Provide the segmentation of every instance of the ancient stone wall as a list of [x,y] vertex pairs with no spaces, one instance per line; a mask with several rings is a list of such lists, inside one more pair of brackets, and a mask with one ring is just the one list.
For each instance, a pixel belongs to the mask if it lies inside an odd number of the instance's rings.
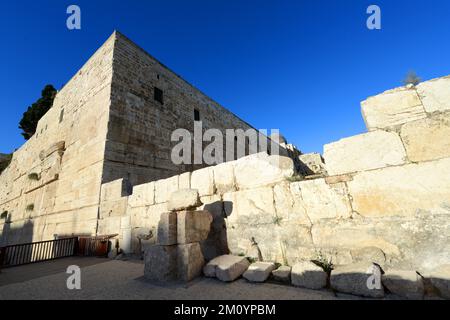
[[39,122],[36,134],[14,153],[11,165],[0,175],[0,211],[5,213],[6,218],[0,220],[1,244],[20,243],[52,239],[54,235],[81,234],[95,234],[97,226],[98,206],[100,199],[100,193],[108,116],[109,111],[114,39],[114,34],[89,60],[79,71],[57,94],[53,106]]
[[[298,261],[323,257],[332,258],[333,264],[346,264],[359,261],[372,260],[387,266],[427,271],[450,262],[450,154],[449,142],[450,100],[446,98],[450,89],[450,77],[425,82],[416,88],[400,88],[369,99],[362,103],[369,132],[326,145],[324,154],[327,176],[309,180],[295,181],[292,162],[273,162],[269,156],[263,157],[251,156],[232,162],[141,185],[135,186],[128,202],[127,214],[130,218],[133,249],[138,250],[135,238],[140,234],[146,234],[157,226],[160,214],[168,209],[166,202],[172,191],[185,188],[199,189],[203,204],[214,216],[213,227],[209,239],[202,244],[205,256],[210,259],[229,250],[235,254],[254,255],[256,241],[265,259],[291,265]],[[411,109],[417,110],[410,117],[404,112]]]

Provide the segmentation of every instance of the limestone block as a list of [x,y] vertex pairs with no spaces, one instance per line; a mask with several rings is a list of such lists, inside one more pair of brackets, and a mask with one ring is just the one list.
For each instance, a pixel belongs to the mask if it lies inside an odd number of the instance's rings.
[[169,199],[167,206],[169,211],[195,210],[198,207],[202,205],[202,203],[200,200],[198,190],[194,189],[182,189],[172,193]]
[[120,179],[104,184],[102,184],[101,191],[101,199],[103,202],[110,201],[118,200],[131,194],[131,187],[129,183],[126,179]]
[[234,174],[234,163],[228,162],[213,167],[214,178],[217,191],[217,193],[222,194],[230,192],[236,191],[236,186]]
[[410,161],[417,162],[438,159],[446,157],[450,157],[450,113],[445,114],[438,114],[430,117],[405,124],[401,130],[401,137],[405,146],[408,157]]
[[366,217],[387,216],[413,216],[420,211],[427,211],[437,214],[449,214],[450,202],[450,185],[447,180],[442,177],[450,177],[450,158],[435,161],[389,168],[368,172],[362,172],[354,176],[352,181],[347,182],[349,193],[353,199],[352,203],[353,209],[361,215]]
[[242,158],[235,162],[234,167],[234,171],[237,187],[240,189],[249,189],[271,184],[285,180],[289,177],[293,176],[295,171],[293,160],[289,158],[281,156],[269,156],[264,153],[257,153],[259,154],[252,155]]
[[397,295],[401,297],[413,300],[419,300],[423,299],[424,293],[424,285],[422,277],[415,271],[400,270],[390,269],[385,272],[382,276],[382,282],[385,287],[392,293]]
[[442,265],[430,272],[429,278],[432,284],[438,291],[441,297],[445,298],[446,299],[450,299],[450,265]]
[[321,289],[326,287],[328,275],[324,270],[313,263],[309,261],[298,263],[292,267],[291,276],[292,285],[305,288],[312,289]]
[[128,199],[125,196],[124,198],[116,200],[104,202],[103,201],[100,205],[100,217],[103,218],[118,216],[122,216],[126,214],[127,208]]
[[210,167],[194,171],[191,175],[191,188],[199,191],[199,196],[204,196],[213,195],[215,192],[213,169]]
[[426,114],[419,97],[414,88],[409,88],[403,87],[388,91],[387,91],[379,95],[369,98],[361,103],[363,117],[365,121],[367,129],[371,131],[382,129],[391,128],[415,120],[425,118]]
[[351,264],[343,266],[337,266],[331,271],[330,284],[333,289],[339,292],[374,298],[380,298],[384,297],[384,289],[381,282],[381,278],[382,274],[381,270],[377,265],[369,263],[360,263],[356,264]]
[[205,262],[200,245],[199,243],[189,243],[191,244],[177,245],[177,252],[178,274],[178,278],[183,281],[190,281],[197,277],[201,275]]
[[367,133],[344,139],[324,146],[324,158],[329,175],[340,175],[354,172],[370,170],[390,166],[405,164],[406,155],[404,147],[398,135],[393,132],[377,131]]
[[307,215],[305,205],[303,201],[300,189],[299,184],[290,183],[286,182],[282,182],[274,186],[273,190],[275,206],[276,212],[278,217],[282,219],[281,223],[282,222],[288,221],[291,223],[295,222],[300,224],[309,225],[311,221]]
[[158,225],[157,236],[157,243],[160,245],[165,245],[167,246],[177,244],[177,212],[166,212],[161,214],[160,220]]
[[291,269],[293,269],[289,266],[281,266],[277,269],[272,271],[272,276],[274,280],[279,282],[286,283],[291,283]]
[[179,188],[182,189],[189,189],[191,188],[190,183],[191,176],[191,172],[187,172],[180,175],[179,176]]
[[171,194],[179,189],[178,184],[178,176],[175,176],[170,178],[162,180],[159,180],[155,182],[155,203],[160,203],[167,202]]
[[134,185],[132,194],[129,197],[129,205],[132,207],[140,207],[144,206],[153,205],[155,202],[155,182],[151,182],[144,184],[135,186]]
[[291,184],[291,190],[297,186],[301,193],[301,197],[305,209],[308,216],[313,222],[321,219],[340,218],[347,218],[351,216],[352,211],[345,184],[341,183],[340,184],[328,185],[323,178],[313,180],[298,182]]
[[424,107],[427,112],[431,113],[433,112],[450,110],[450,77],[446,77],[440,78],[420,83],[416,88],[419,95],[422,101]]
[[206,277],[217,277],[220,281],[230,282],[235,280],[241,276],[248,268],[250,264],[248,260],[244,257],[229,255],[224,255],[216,258],[207,263],[204,268],[203,271]]
[[366,247],[362,248],[359,248],[351,250],[351,255],[354,262],[368,262],[375,263],[382,266],[384,265],[386,261],[386,257],[383,251],[380,249],[376,247]]
[[160,282],[164,282],[173,281],[177,280],[178,276],[177,267],[178,269],[177,260],[177,255],[178,251],[176,245],[172,246],[164,246],[156,245],[150,247],[146,249],[144,257],[145,264],[144,273],[145,278],[152,281]]
[[250,265],[243,275],[244,278],[251,282],[264,282],[268,279],[271,274],[272,271],[276,268],[274,263],[270,262],[257,262]]
[[299,156],[299,159],[301,163],[301,169],[300,169],[303,175],[323,174],[327,172],[326,171],[324,161],[322,157],[319,153],[312,153],[308,154],[304,154]]
[[181,211],[176,213],[177,215],[177,242],[180,244],[184,244],[202,241],[207,239],[210,232],[211,226],[213,219],[211,215],[208,211]]

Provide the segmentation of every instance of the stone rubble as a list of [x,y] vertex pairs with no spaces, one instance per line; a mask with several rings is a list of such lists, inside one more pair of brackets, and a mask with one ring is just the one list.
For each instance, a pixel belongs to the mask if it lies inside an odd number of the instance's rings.
[[295,264],[292,268],[291,275],[291,279],[292,285],[305,288],[312,289],[322,289],[326,287],[327,283],[328,275],[323,269],[312,262],[306,261]]
[[257,262],[252,264],[251,264],[248,269],[244,272],[243,277],[249,281],[252,282],[264,282],[268,279],[272,272],[276,267],[274,263],[268,262]]

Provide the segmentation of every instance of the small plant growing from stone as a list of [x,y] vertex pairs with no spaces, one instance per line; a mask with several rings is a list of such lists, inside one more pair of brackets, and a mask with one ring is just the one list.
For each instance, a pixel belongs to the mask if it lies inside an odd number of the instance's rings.
[[320,250],[317,254],[317,258],[310,261],[312,262],[323,269],[326,273],[330,274],[334,267],[333,263],[332,262],[332,258],[327,258]]
[[305,180],[303,179],[305,178],[301,175],[297,174],[291,177],[288,177],[285,179],[289,182],[297,182]]
[[246,257],[247,260],[252,264],[258,261],[256,258],[252,257]]
[[26,211],[33,211],[34,209],[34,204],[28,204],[26,207]]
[[277,217],[279,216],[273,218],[273,223],[276,225],[280,226],[283,219],[282,217]]
[[0,219],[6,219],[8,214],[8,211],[3,211],[0,216]]
[[30,180],[39,181],[40,179],[40,175],[37,173],[30,173],[28,176],[28,177]]
[[411,85],[416,86],[421,82],[421,78],[417,76],[417,74],[413,71],[408,72],[408,73],[403,81],[403,84],[406,86]]

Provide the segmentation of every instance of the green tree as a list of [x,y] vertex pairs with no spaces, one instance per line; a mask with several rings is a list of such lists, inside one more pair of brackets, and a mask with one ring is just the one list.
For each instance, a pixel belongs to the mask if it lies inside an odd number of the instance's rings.
[[36,102],[29,106],[27,110],[24,114],[19,124],[19,128],[22,130],[22,134],[25,139],[28,140],[35,134],[38,122],[46,113],[52,106],[57,90],[51,85],[46,85],[42,92],[41,97]]
[[403,84],[406,85],[407,85],[411,84],[415,86],[419,84],[421,82],[421,78],[417,76],[416,72],[414,71],[409,71],[404,80],[403,79]]

